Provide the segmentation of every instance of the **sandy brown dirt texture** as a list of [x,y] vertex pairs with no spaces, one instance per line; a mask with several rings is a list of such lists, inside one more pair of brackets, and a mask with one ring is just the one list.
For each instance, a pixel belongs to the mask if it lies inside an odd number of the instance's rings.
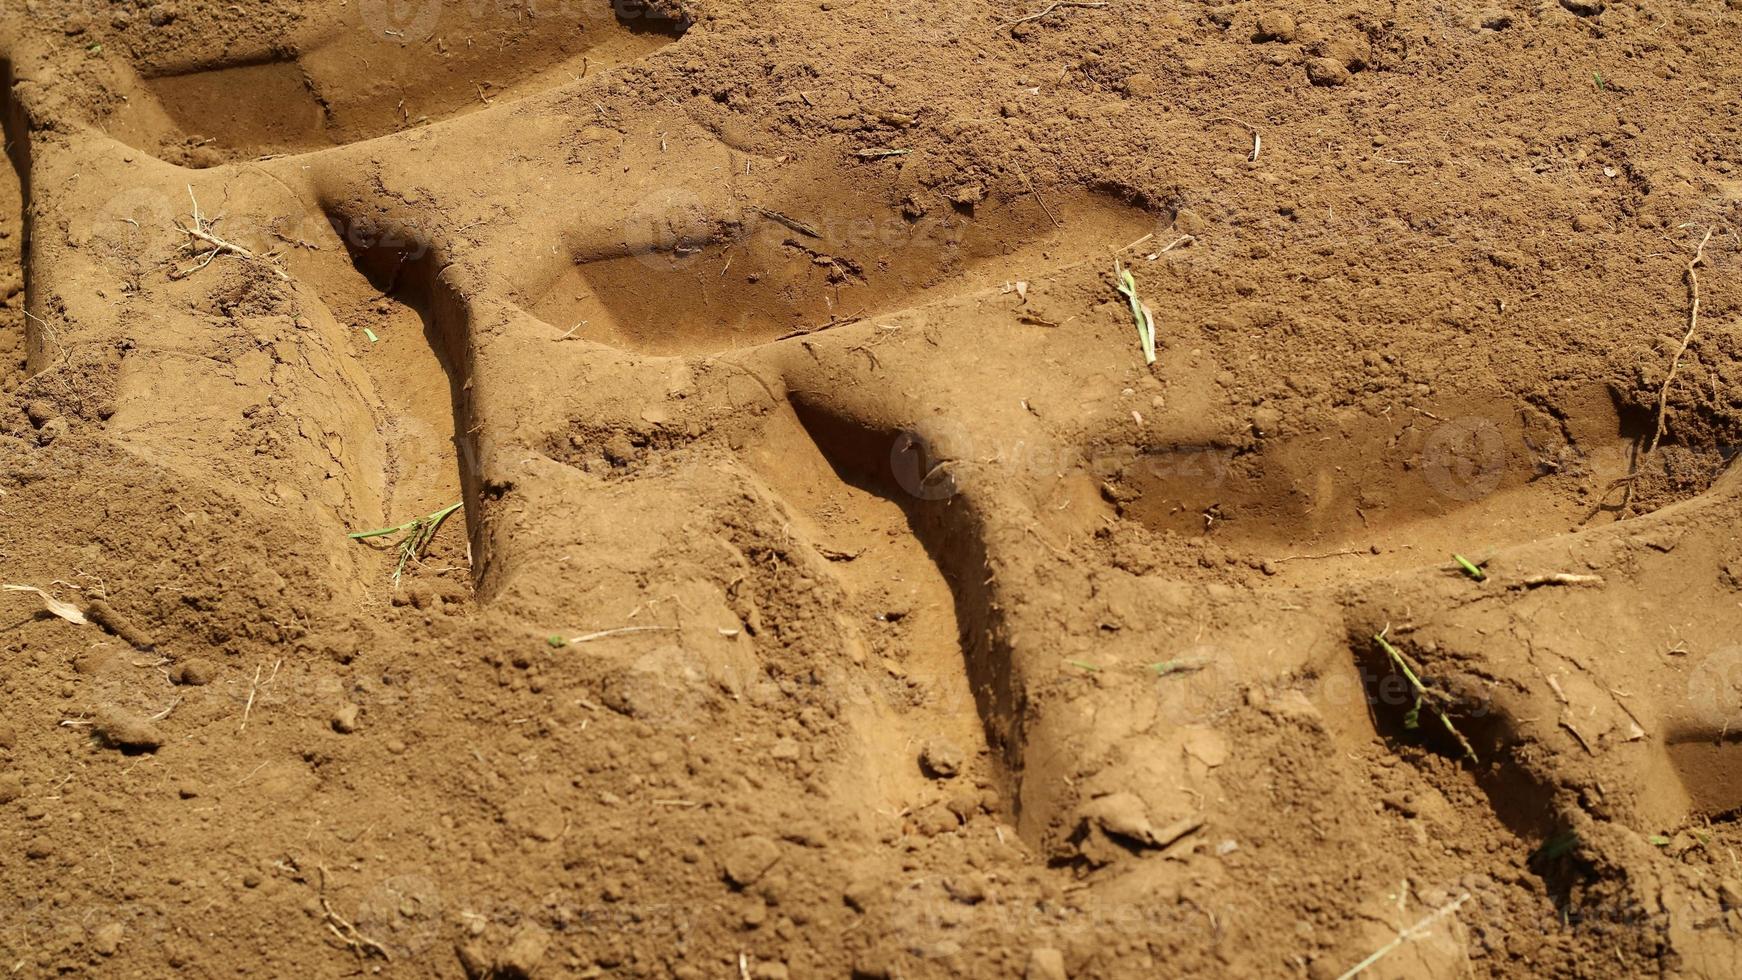
[[0,737],[0,976],[903,978],[1728,978],[1742,976],[1742,481],[1731,469],[1742,427],[1742,0],[346,0],[5,0],[0,13]]

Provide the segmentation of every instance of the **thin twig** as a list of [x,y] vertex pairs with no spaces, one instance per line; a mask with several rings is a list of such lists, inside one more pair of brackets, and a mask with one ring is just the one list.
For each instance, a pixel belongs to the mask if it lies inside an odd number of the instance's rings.
[[248,698],[245,707],[244,715],[237,734],[245,732],[258,689],[260,677],[263,665],[259,665],[252,681]]
[[[228,241],[211,232],[211,223],[202,214],[190,184],[188,190],[192,204],[192,226],[184,225],[178,221],[171,221],[175,228],[188,236],[189,240],[183,247],[192,251],[196,258],[204,260],[189,270],[172,272],[171,277],[177,279],[185,278],[205,268],[220,254],[232,254],[247,261],[262,263],[282,280],[289,281],[290,277],[276,265],[244,247]],[[197,243],[203,243],[210,247],[211,251],[201,255]]]
[[571,645],[589,642],[614,636],[650,632],[672,632],[677,631],[678,627],[666,626],[632,626],[604,630],[586,634],[569,639],[567,643]]
[[1422,933],[1429,930],[1442,919],[1454,912],[1473,897],[1468,893],[1464,893],[1458,898],[1436,910],[1412,926],[1400,931],[1394,938],[1340,976],[1337,980],[1349,980],[1373,965],[1407,941],[1413,941]]
[[1703,261],[1703,251],[1715,230],[1709,227],[1692,257],[1685,266],[1685,275],[1690,301],[1688,326],[1680,345],[1672,360],[1668,374],[1659,392],[1656,408],[1656,424],[1653,436],[1645,450],[1644,456],[1650,456],[1657,447],[1666,427],[1665,415],[1668,392],[1678,372],[1680,363],[1697,330],[1700,305],[1699,283],[1696,269]]
[[320,901],[325,916],[327,928],[361,958],[365,953],[377,955],[390,963],[392,958],[387,949],[379,943],[363,935],[357,927],[341,916],[334,910],[326,896],[327,870],[323,864],[319,869],[321,878]]
[[752,210],[779,223],[792,230],[812,238],[822,239],[822,235],[816,228],[810,225],[777,211],[758,206],[752,206]]
[[1040,11],[1000,24],[999,27],[1013,27],[1020,24],[1041,19],[1061,8],[1082,8],[1097,9],[1109,6],[1107,2],[1093,2],[1093,0],[1056,0]]
[[1025,171],[1019,162],[1015,162],[1015,167],[1027,190],[1035,198],[1055,229],[1061,227],[1059,222],[1053,214],[1041,195],[1029,179]]

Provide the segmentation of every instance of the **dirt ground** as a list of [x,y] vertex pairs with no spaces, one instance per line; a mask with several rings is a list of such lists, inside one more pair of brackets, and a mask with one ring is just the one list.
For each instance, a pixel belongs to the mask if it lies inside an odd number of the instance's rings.
[[0,975],[865,978],[1251,976],[1345,977],[1742,977],[1742,479],[1729,472],[1742,422],[1742,0],[1482,0],[988,3],[873,0],[5,0],[0,26],[7,159],[0,192]]

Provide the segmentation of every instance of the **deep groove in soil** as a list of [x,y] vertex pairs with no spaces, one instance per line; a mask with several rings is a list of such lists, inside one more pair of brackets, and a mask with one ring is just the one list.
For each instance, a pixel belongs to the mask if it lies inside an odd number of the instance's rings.
[[27,369],[28,329],[24,313],[29,294],[29,141],[21,110],[11,97],[13,80],[11,64],[0,58],[0,133],[4,137],[6,164],[0,171],[0,390],[7,390],[22,380]]
[[[1012,799],[1008,767],[1015,759],[1016,747],[1010,744],[1015,720],[1007,651],[994,644],[991,599],[985,579],[985,551],[978,532],[977,518],[966,499],[952,493],[946,482],[924,479],[934,463],[923,441],[905,433],[879,431],[795,396],[792,404],[798,420],[841,482],[876,499],[879,505],[900,511],[903,529],[923,549],[907,557],[906,565],[875,566],[875,557],[856,558],[847,568],[865,562],[898,584],[938,575],[947,589],[948,615],[954,635],[932,637],[929,649],[916,651],[940,676],[965,675],[972,700],[960,710],[975,712],[976,742],[989,746],[1006,799]],[[964,719],[935,716],[922,721],[925,728],[945,728]],[[900,548],[896,545],[878,545],[879,549]]]
[[[442,276],[443,263],[435,251],[420,243],[403,248],[386,244],[361,245],[345,241],[355,278],[327,286],[328,305],[353,329],[359,360],[374,378],[389,415],[383,429],[388,441],[388,476],[383,507],[389,521],[398,522],[426,514],[463,499],[469,539],[478,533],[474,503],[481,489],[471,395],[465,383],[473,368],[469,307]],[[363,328],[374,331],[375,341],[367,341]],[[335,228],[345,226],[343,219],[334,219]]]
[[1057,229],[1030,199],[984,204],[970,213],[939,206],[915,218],[889,203],[894,188],[865,187],[844,174],[823,171],[792,187],[778,218],[752,208],[738,220],[711,218],[675,198],[667,209],[628,223],[622,252],[580,256],[534,294],[527,310],[562,331],[618,348],[656,354],[704,353],[759,344],[1010,282],[1106,253],[1108,242],[1133,240],[1154,227],[1152,216],[1091,193],[1073,196],[1050,205],[1069,220]]
[[143,79],[142,104],[133,127],[147,135],[141,148],[186,166],[207,167],[264,156],[307,152],[382,136],[519,100],[612,66],[636,61],[680,37],[684,28],[665,21],[609,15],[607,6],[560,5],[560,21],[529,26],[506,5],[444,4],[436,35],[415,43],[351,29],[299,53],[261,51],[222,60],[175,64]]

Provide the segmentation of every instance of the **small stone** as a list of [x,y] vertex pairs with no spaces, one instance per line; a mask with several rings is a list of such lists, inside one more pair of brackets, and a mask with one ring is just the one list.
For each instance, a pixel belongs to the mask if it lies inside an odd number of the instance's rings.
[[172,669],[171,678],[175,684],[190,686],[204,686],[209,684],[216,678],[217,668],[212,662],[202,658],[195,657],[179,663]]
[[125,927],[120,923],[111,922],[99,927],[93,935],[92,944],[97,953],[105,957],[113,956],[118,950],[122,939],[125,933]]
[[185,800],[198,798],[200,794],[199,789],[194,783],[184,781],[177,786],[177,794],[179,798]]
[[1306,69],[1309,81],[1315,86],[1341,86],[1351,80],[1351,74],[1346,65],[1334,58],[1322,57],[1307,60]]
[[1268,10],[1259,15],[1253,39],[1258,42],[1291,42],[1296,37],[1297,27],[1294,17],[1286,11],[1276,10]]
[[179,9],[172,3],[159,3],[151,6],[147,11],[147,16],[150,23],[155,26],[165,26],[173,22],[179,15]]
[[1024,975],[1024,980],[1067,980],[1068,976],[1066,971],[1063,953],[1055,948],[1045,947],[1032,950]]
[[154,751],[162,745],[162,738],[151,721],[117,708],[107,708],[99,713],[92,723],[92,732],[110,746],[130,754]]
[[919,760],[922,767],[929,775],[939,778],[953,778],[959,775],[966,761],[965,752],[949,739],[940,737],[928,740],[922,747]]
[[1560,5],[1569,12],[1582,17],[1590,17],[1602,14],[1606,8],[1606,0],[1560,0]]
[[360,707],[353,703],[347,702],[340,705],[331,718],[330,723],[332,730],[340,734],[350,734],[357,730],[359,722]]
[[758,881],[780,859],[780,852],[774,841],[762,835],[749,835],[727,844],[721,870],[728,881],[741,888],[747,887]]
[[54,849],[52,842],[45,837],[39,836],[31,839],[26,845],[25,854],[29,860],[43,860],[53,855]]

